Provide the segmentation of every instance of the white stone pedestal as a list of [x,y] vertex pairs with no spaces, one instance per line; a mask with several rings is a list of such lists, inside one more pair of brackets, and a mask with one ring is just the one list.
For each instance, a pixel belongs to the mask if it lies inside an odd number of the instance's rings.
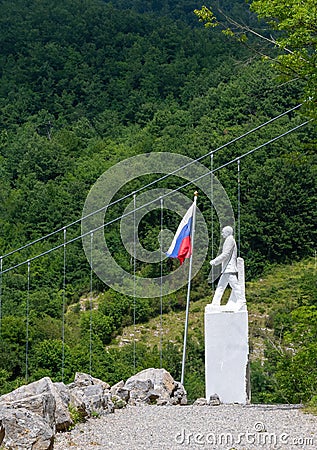
[[206,388],[206,399],[209,400],[210,396],[214,394],[218,395],[222,403],[234,403],[245,404],[249,402],[248,359],[249,354],[248,337],[248,310],[236,312],[225,311],[225,307],[220,307],[218,311],[207,304],[205,311],[205,366]]

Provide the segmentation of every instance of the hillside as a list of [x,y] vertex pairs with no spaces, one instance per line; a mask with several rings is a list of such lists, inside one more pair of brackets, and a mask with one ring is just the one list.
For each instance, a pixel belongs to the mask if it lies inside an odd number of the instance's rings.
[[[301,283],[299,294],[274,281],[281,269],[271,279],[265,275],[269,267],[291,264],[296,268],[315,254],[317,238],[317,132],[313,122],[306,123],[305,110],[299,106],[304,94],[302,82],[296,78],[287,83],[280,81],[268,60],[263,60],[256,51],[260,44],[251,39],[246,45],[216,30],[205,29],[192,12],[196,5],[190,0],[176,2],[76,0],[48,1],[2,0],[0,21],[0,316],[0,394],[27,382],[49,375],[55,381],[71,381],[75,371],[92,372],[94,376],[113,382],[127,377],[137,368],[160,364],[154,340],[148,349],[141,337],[135,349],[128,345],[113,347],[116,336],[133,323],[146,327],[137,334],[147,336],[146,323],[157,329],[161,307],[159,298],[133,297],[109,288],[91,269],[80,238],[83,209],[88,194],[101,175],[119,163],[141,154],[171,153],[199,160],[206,169],[211,169],[210,151],[214,151],[213,168],[231,204],[249,281],[254,356],[259,355],[253,364],[254,384],[259,401],[310,401],[315,395],[314,371],[303,372],[308,360],[315,360],[315,321],[315,295],[312,271],[294,275]],[[156,174],[146,173],[122,186],[114,198],[124,200],[108,210],[104,235],[113,258],[130,275],[152,278],[172,273],[177,263],[138,260],[134,265],[133,256],[122,242],[119,219],[130,205],[131,193],[155,180]],[[209,233],[206,239],[207,255],[192,285],[193,319],[207,302],[209,261],[218,248],[220,222],[207,194],[200,193],[199,205]],[[161,226],[174,234],[180,220],[177,212],[164,206],[162,224],[158,209],[149,212],[140,221],[138,231],[139,244],[149,252],[157,252]],[[201,392],[203,368],[202,328],[196,327],[190,337],[188,390]],[[163,349],[163,362],[178,378],[180,369],[179,346],[182,330],[171,326],[173,334]],[[185,302],[185,287],[163,298],[162,311],[181,325]],[[174,191],[173,206],[178,205],[177,191],[190,203],[196,184],[184,185],[181,177],[173,176],[163,180],[157,187]],[[243,0],[225,0],[222,7],[235,18],[256,27],[257,19]],[[262,337],[268,328],[272,346]],[[274,58],[275,48],[268,52]],[[169,170],[167,158],[164,170]]]

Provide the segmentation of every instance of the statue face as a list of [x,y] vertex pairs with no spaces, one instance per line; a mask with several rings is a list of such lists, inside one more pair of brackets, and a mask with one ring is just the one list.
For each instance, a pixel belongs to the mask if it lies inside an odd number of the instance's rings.
[[223,238],[229,237],[228,236],[233,234],[233,230],[231,226],[227,226],[223,228],[221,234]]

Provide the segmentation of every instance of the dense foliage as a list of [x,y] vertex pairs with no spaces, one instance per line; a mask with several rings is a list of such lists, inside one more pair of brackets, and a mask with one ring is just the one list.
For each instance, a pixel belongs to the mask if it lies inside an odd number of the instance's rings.
[[295,0],[289,1],[247,0],[250,5],[250,11],[256,12],[259,19],[264,19],[269,25],[269,31],[264,21],[254,22],[246,19],[240,15],[233,17],[231,11],[216,4],[212,9],[205,6],[194,11],[200,21],[204,23],[207,28],[220,26],[224,34],[237,37],[243,43],[253,48],[253,51],[273,61],[273,65],[278,71],[285,82],[291,82],[295,80],[301,80],[304,87],[304,107],[307,113],[316,118],[316,82],[317,66],[316,62],[317,54],[317,29],[316,25],[317,11],[316,2],[312,0],[307,0],[300,2]]
[[258,358],[253,362],[251,375],[252,381],[253,401],[257,402],[298,403],[316,402],[317,376],[316,334],[317,330],[316,317],[317,286],[316,281],[316,263],[315,259],[305,260],[290,267],[278,267],[263,280],[258,283],[250,283],[249,292],[254,298],[254,308],[258,308],[256,313],[264,317],[263,327],[256,328],[251,326],[251,333],[255,337],[261,337],[265,344],[263,358]]
[[317,86],[316,82],[317,68],[317,26],[316,22],[317,14],[317,6],[315,0],[306,0],[302,2],[294,1],[278,1],[252,0],[251,9],[257,13],[259,17],[268,21],[271,27],[279,32],[276,43],[284,52],[277,59],[277,65],[287,79],[301,78],[305,82],[306,88],[306,97],[312,112],[316,109],[317,95]]
[[[160,151],[171,151],[197,158],[298,104],[303,94],[301,81],[279,85],[269,65],[256,59],[248,49],[217,32],[211,34],[196,22],[192,2],[152,2],[114,2],[69,0],[50,2],[2,0],[0,22],[0,255],[80,219],[84,202],[90,188],[101,174],[114,164],[136,154]],[[29,277],[26,263],[1,275],[1,331],[0,386],[4,392],[24,381],[27,369],[29,381],[48,374],[55,380],[71,380],[75,370],[90,371],[112,383],[128,376],[134,371],[133,348],[104,350],[125,325],[146,320],[161,313],[158,299],[133,299],[109,290],[96,278],[90,279],[90,269],[80,244],[78,240],[67,247],[65,256],[63,247],[31,262]],[[291,262],[313,254],[316,244],[316,130],[310,124],[241,160],[241,253],[246,260],[249,279],[256,277],[270,264]],[[215,168],[298,125],[306,119],[295,112],[291,112],[272,124],[215,154]],[[3,268],[7,269],[63,243],[63,231],[3,259]],[[237,211],[237,168],[235,164],[216,172]],[[203,348],[194,340],[190,342],[189,359],[192,365],[190,387],[194,393],[195,377],[203,374]],[[156,249],[159,224],[155,215],[148,215],[142,224],[140,232],[144,245]],[[114,226],[107,233],[117,260],[130,269],[130,257],[118,241],[118,229]],[[206,281],[209,267],[207,262],[192,284],[192,300],[202,298],[210,290]],[[136,347],[136,369],[159,364],[157,350],[150,353],[141,344]],[[179,348],[169,344],[164,350],[164,364],[178,378],[180,366]],[[186,293],[182,290],[164,299],[164,312],[184,309]],[[243,10],[242,1],[224,3],[230,13],[250,15]],[[139,263],[138,274],[149,276],[157,275],[158,267]],[[201,196],[200,207],[210,222],[210,205]],[[69,239],[78,235],[81,227],[77,223],[66,231]],[[165,182],[165,187],[176,188],[176,180]],[[91,338],[93,350],[92,361],[88,357]],[[176,227],[177,219],[173,217],[170,222]],[[192,187],[183,191],[191,196]],[[297,336],[295,329],[290,338]]]

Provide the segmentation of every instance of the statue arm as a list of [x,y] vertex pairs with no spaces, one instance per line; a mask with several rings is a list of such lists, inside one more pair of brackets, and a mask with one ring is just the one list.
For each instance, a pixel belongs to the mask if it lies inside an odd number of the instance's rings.
[[227,260],[230,256],[232,252],[232,250],[235,244],[233,239],[234,238],[230,239],[227,238],[224,243],[222,253],[212,260],[210,262],[211,265],[217,265],[222,263]]

